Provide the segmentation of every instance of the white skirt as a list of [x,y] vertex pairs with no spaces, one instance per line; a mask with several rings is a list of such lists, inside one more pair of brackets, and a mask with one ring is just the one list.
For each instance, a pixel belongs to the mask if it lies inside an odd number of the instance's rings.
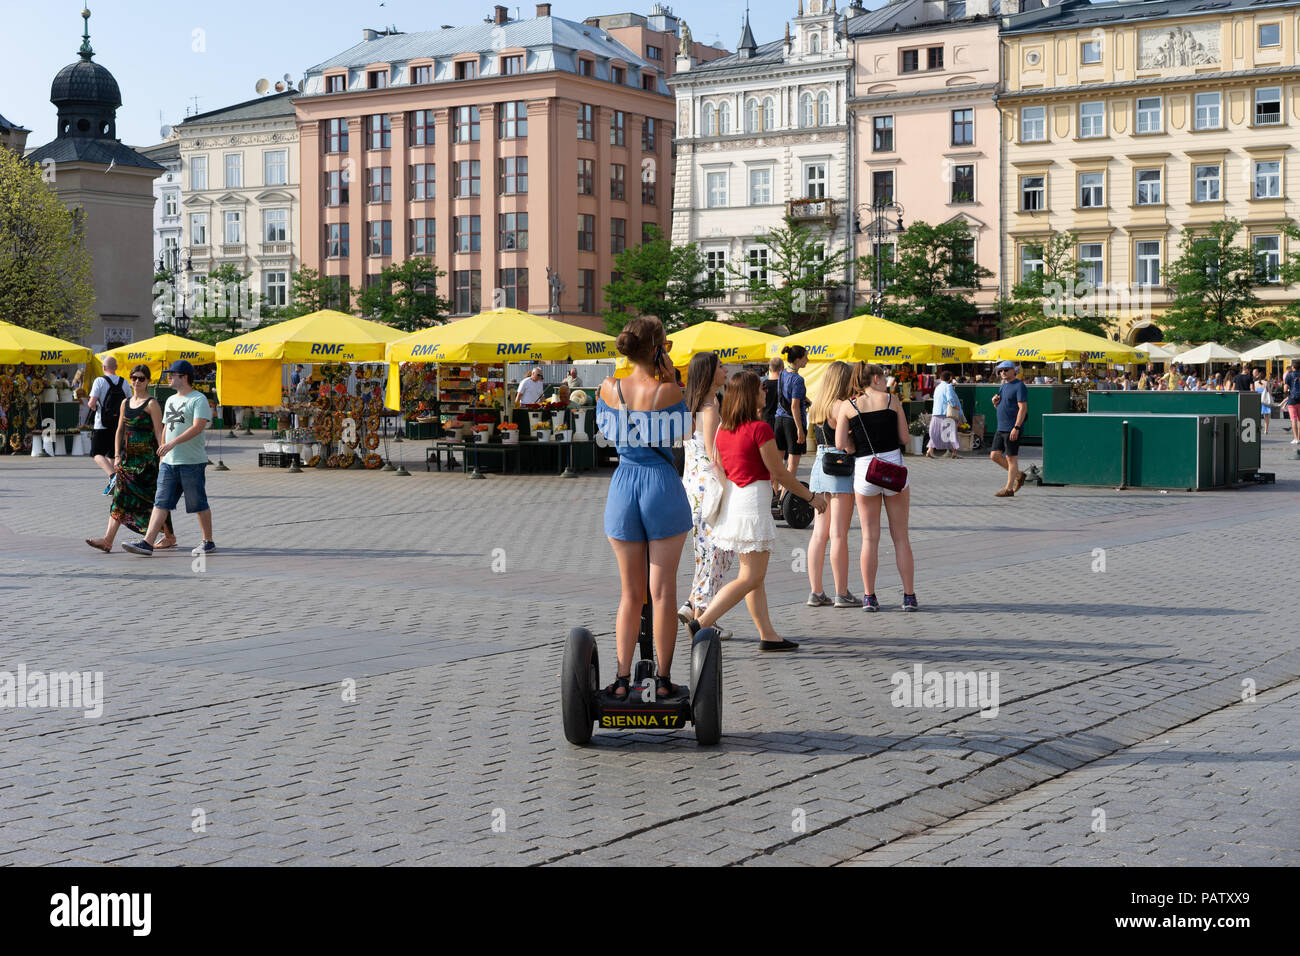
[[771,513],[771,482],[759,480],[741,488],[729,480],[723,480],[725,489],[720,519],[712,531],[712,542],[715,547],[740,553],[772,551],[776,540],[776,525]]
[[[882,461],[901,466],[904,462],[901,448],[875,456],[869,455],[857,458],[855,462],[854,483],[854,489],[857,494],[868,497],[881,495],[890,496],[899,493],[867,482],[866,476],[869,465],[873,457],[879,457]],[[904,490],[910,486],[910,474]]]

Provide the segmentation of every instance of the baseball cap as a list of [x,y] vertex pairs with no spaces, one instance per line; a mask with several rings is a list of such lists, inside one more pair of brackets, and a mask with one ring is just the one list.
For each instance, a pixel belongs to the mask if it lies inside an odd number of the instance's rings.
[[172,363],[168,370],[169,373],[176,373],[185,374],[192,382],[195,374],[194,369],[190,362],[183,360],[177,360]]
[[1015,363],[1009,360],[1004,360],[996,365],[996,370],[1000,371],[1004,369],[1014,369],[1017,367]]

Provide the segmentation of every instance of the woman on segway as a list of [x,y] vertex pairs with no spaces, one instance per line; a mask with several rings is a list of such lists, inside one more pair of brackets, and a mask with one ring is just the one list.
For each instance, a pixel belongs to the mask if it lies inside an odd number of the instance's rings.
[[691,508],[671,452],[676,441],[686,436],[691,420],[667,352],[670,344],[657,317],[640,317],[630,322],[618,337],[617,348],[634,367],[624,380],[606,379],[600,388],[595,417],[603,435],[616,445],[619,463],[610,484],[603,526],[618,561],[621,583],[621,597],[616,622],[617,665],[615,681],[606,691],[620,700],[627,697],[642,610],[648,591],[653,608],[653,632],[658,664],[657,697],[670,697],[678,692],[669,677],[678,630],[676,582],[684,541],[693,524]]

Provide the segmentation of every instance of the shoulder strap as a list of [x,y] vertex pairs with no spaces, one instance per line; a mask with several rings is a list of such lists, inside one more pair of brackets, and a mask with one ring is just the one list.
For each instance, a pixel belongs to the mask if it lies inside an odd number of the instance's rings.
[[618,397],[620,410],[626,411],[627,409],[621,386],[621,379],[616,379],[616,392]]

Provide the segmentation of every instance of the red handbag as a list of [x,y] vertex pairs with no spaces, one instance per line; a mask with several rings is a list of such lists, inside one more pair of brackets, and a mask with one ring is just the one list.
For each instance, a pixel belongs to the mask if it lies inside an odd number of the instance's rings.
[[[872,457],[867,469],[865,477],[868,483],[893,492],[900,492],[906,488],[908,480],[908,469],[904,466],[891,463],[877,457],[867,432],[864,421],[862,430],[868,444]],[[862,414],[855,401],[851,399],[850,402],[858,413]]]

